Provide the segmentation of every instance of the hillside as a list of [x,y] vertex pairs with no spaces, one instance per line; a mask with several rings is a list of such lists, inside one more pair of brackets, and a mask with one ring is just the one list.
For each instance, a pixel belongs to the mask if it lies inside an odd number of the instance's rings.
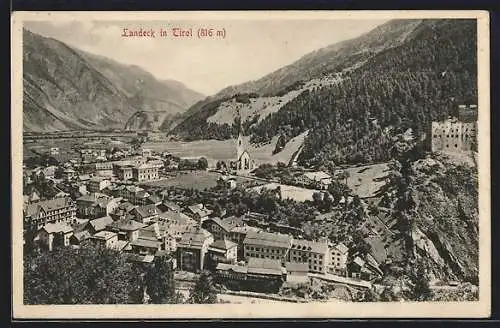
[[[247,132],[253,143],[267,142],[276,136],[283,136],[287,140],[309,130],[299,162],[306,165],[328,162],[352,164],[388,160],[393,136],[410,127],[418,138],[424,138],[431,120],[441,119],[454,114],[459,104],[477,103],[476,25],[474,20],[397,20],[391,21],[356,39],[343,42],[309,54],[297,62],[269,75],[261,80],[233,88],[240,95],[232,96],[227,90],[212,98],[194,105],[187,113],[187,118],[171,132],[186,140],[230,138],[232,134],[231,121],[239,110],[246,121]],[[305,79],[291,83],[276,76],[296,76],[285,72],[308,72],[301,74]],[[315,75],[320,73],[329,82],[323,85],[311,82],[320,78]],[[273,94],[278,84],[281,91]],[[244,98],[243,103],[236,98]]]
[[158,131],[160,125],[164,122],[173,118],[173,115],[166,111],[137,111],[128,119],[124,126],[125,130],[130,130],[134,131],[139,130]]
[[[194,124],[212,127],[212,123],[227,124],[235,114],[228,115],[234,108],[222,105],[220,110],[224,113],[217,114],[212,103],[234,98],[236,95],[255,94],[263,100],[256,100],[258,108],[242,109],[242,114],[253,118],[256,113],[263,119],[269,114],[276,111],[289,101],[305,90],[330,84],[341,76],[341,72],[346,71],[361,64],[367,59],[384,49],[401,44],[415,29],[419,24],[421,20],[395,20],[382,25],[367,33],[357,38],[341,42],[318,50],[306,55],[297,61],[265,76],[260,79],[224,89],[215,95],[196,104],[185,113],[186,122],[171,132],[185,139],[209,139],[214,137],[211,133],[212,129],[208,129],[206,133],[189,133],[184,127]],[[207,124],[206,118],[216,115]],[[220,116],[225,117],[219,121]]]
[[440,20],[438,21],[423,21],[404,44],[382,51],[351,72],[348,76],[339,83],[310,92],[303,93],[258,124],[251,131],[255,142],[264,141],[276,134],[281,134],[290,138],[307,129],[311,130],[299,159],[303,163],[319,163],[327,161],[338,163],[368,163],[374,161],[383,161],[390,158],[389,150],[392,144],[391,137],[398,133],[409,128],[413,130],[415,137],[424,138],[431,121],[455,114],[459,104],[477,103],[476,25],[474,20]]
[[173,115],[184,111],[201,99],[202,95],[193,91],[176,81],[159,81],[151,74],[138,67],[124,65],[107,58],[87,53],[69,46],[57,40],[40,36],[27,30],[23,30],[23,128],[27,131],[50,131],[119,128],[123,128],[128,119],[137,111],[164,111]]

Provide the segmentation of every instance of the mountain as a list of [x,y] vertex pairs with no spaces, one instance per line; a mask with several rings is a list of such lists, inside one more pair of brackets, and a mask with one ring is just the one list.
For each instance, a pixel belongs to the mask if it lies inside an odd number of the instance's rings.
[[[282,136],[287,141],[305,131],[309,131],[299,158],[301,164],[344,163],[357,163],[388,160],[393,136],[410,127],[418,138],[425,138],[430,121],[443,118],[454,114],[459,104],[477,103],[476,20],[393,20],[358,38],[330,46],[307,55],[298,61],[259,80],[224,90],[218,95],[195,105],[186,112],[187,118],[170,133],[186,139],[230,138],[233,133],[230,121],[240,109],[246,122],[245,127],[253,143],[265,143],[277,136]],[[264,104],[255,106],[262,99]]]
[[57,40],[41,36],[24,29],[23,34],[23,128],[27,131],[49,131],[123,128],[126,122],[138,111],[159,111],[174,115],[185,111],[204,96],[189,89],[180,82],[170,80],[162,81],[158,80],[150,73],[136,66],[128,66],[107,58],[88,53],[69,46]]
[[[338,78],[339,73],[352,67],[363,63],[366,59],[383,50],[403,43],[422,21],[420,20],[395,20],[380,26],[357,38],[341,42],[315,51],[304,56],[295,62],[277,70],[257,80],[226,88],[215,95],[197,103],[185,113],[185,123],[171,132],[189,139],[210,138],[210,135],[197,135],[192,131],[186,134],[185,127],[190,127],[194,123],[198,123],[217,113],[213,107],[212,102],[218,102],[222,99],[227,100],[234,100],[235,96],[241,94],[253,94],[263,99],[263,105],[258,107],[262,111],[248,110],[254,115],[249,116],[259,115],[261,119],[265,116],[275,111],[302,92],[310,88],[330,84]],[[232,117],[236,116],[236,108],[231,108],[225,112],[234,111]],[[225,124],[227,120],[217,122],[215,117],[214,123]],[[306,87],[302,88],[306,82],[310,82]],[[246,110],[240,108],[245,116]]]

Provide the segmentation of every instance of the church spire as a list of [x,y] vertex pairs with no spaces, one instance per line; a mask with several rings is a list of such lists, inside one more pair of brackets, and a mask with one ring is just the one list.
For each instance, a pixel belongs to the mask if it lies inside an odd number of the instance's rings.
[[237,116],[238,124],[238,128],[237,147],[237,159],[239,160],[244,151],[243,138],[243,129],[241,113],[239,109],[238,108]]

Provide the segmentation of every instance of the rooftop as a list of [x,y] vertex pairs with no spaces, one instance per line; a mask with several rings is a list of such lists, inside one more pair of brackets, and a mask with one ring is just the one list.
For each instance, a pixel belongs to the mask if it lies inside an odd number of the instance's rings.
[[92,236],[92,238],[96,239],[107,240],[116,236],[117,236],[117,234],[113,232],[109,231],[100,231]]
[[89,221],[88,224],[90,224],[93,228],[96,231],[100,231],[105,229],[107,225],[113,223],[113,219],[109,216],[105,216],[100,218],[99,218]]
[[212,236],[211,233],[204,229],[199,228],[193,231],[188,231],[183,234],[181,240],[178,244],[178,247],[197,248],[201,248],[204,244],[206,240]]
[[292,238],[290,235],[266,232],[262,231],[248,231],[248,232],[244,240],[244,244],[257,245],[272,247],[288,248],[291,246]]
[[248,261],[248,273],[260,274],[275,275],[282,275],[284,272],[280,260],[257,258],[250,257]]
[[138,222],[134,220],[126,219],[121,219],[117,221],[112,222],[106,226],[112,229],[115,229],[123,231],[133,231],[137,230],[146,226],[147,225]]
[[66,223],[62,223],[58,222],[60,223],[49,223],[45,225],[42,229],[46,231],[46,232],[50,234],[53,233],[57,233],[61,232],[64,233],[68,233],[73,231],[73,228],[67,224]]
[[224,239],[223,241],[222,239],[216,241],[210,245],[210,248],[212,248],[225,251],[231,249],[238,246],[237,245],[237,244],[229,240]]
[[159,214],[159,212],[155,205],[153,204],[149,204],[151,205],[145,205],[136,207],[134,210],[136,214],[137,214],[142,218],[153,216]]
[[133,246],[137,246],[149,248],[159,248],[160,242],[161,241],[155,240],[140,238],[139,238],[129,243]]

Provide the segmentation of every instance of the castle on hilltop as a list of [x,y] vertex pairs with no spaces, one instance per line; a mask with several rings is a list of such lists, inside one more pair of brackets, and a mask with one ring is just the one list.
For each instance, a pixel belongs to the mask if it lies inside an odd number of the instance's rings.
[[477,118],[478,116],[477,105],[459,105],[458,117],[449,118],[442,121],[432,122],[431,129],[432,138],[431,143],[431,149],[434,153],[436,151],[451,152],[465,152],[473,150],[477,150]]

